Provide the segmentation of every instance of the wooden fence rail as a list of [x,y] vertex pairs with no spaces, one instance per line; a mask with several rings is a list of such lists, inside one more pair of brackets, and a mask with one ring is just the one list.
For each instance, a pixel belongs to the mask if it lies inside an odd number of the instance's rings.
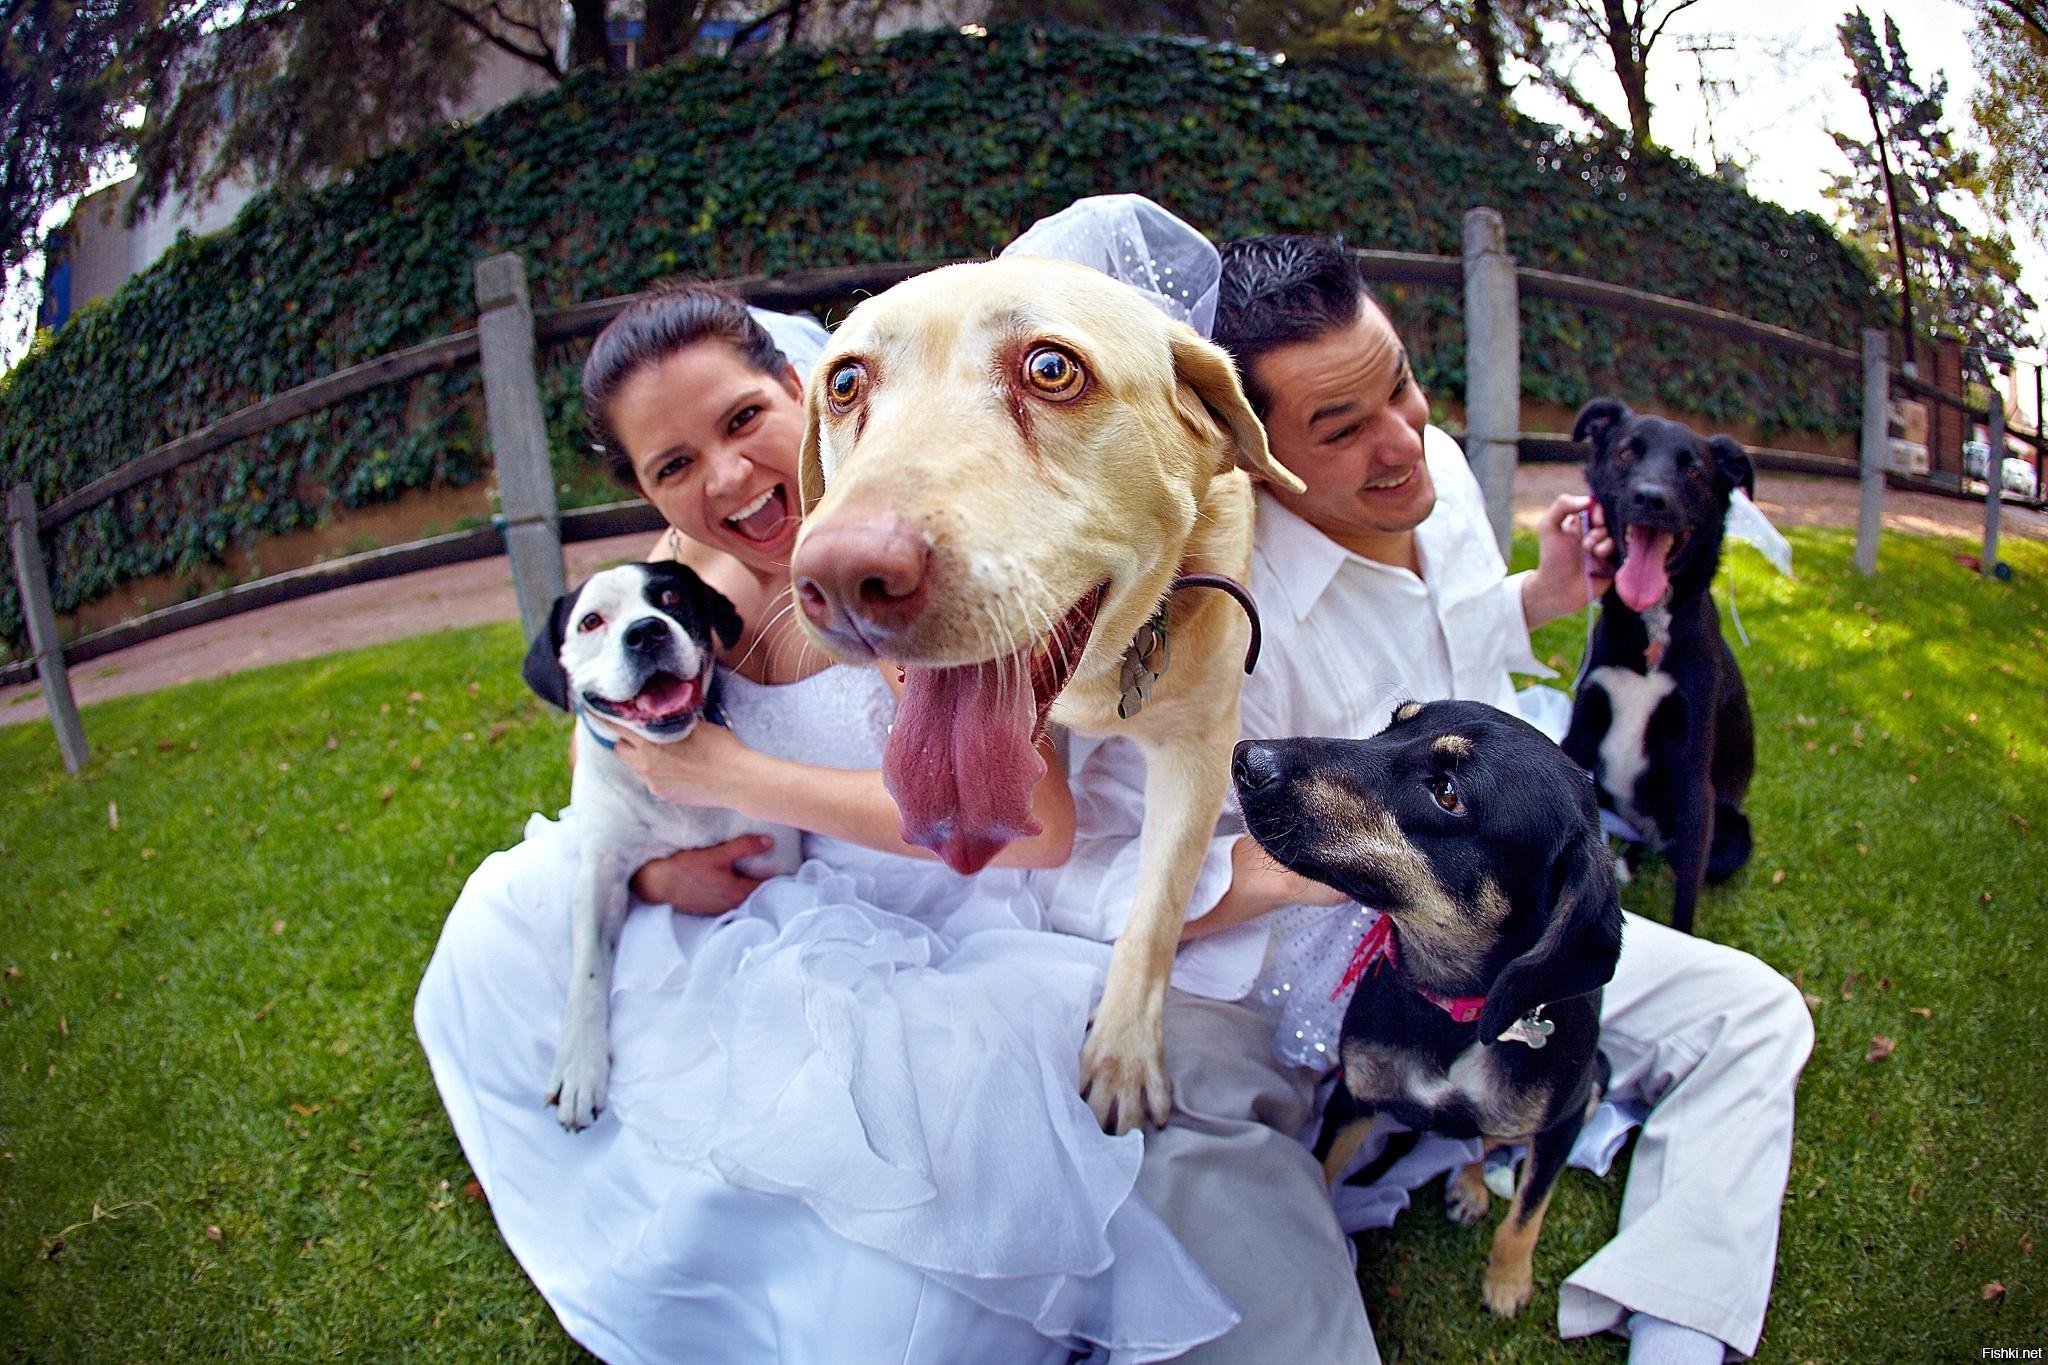
[[[26,485],[11,492],[14,556],[25,602],[49,599],[40,541],[91,508],[219,450],[385,385],[465,364],[485,365],[487,417],[506,513],[490,526],[322,563],[210,594],[82,637],[66,648],[38,638],[37,657],[0,665],[0,685],[42,676],[67,764],[74,772],[87,761],[84,738],[69,698],[66,662],[80,663],[193,625],[351,585],[511,551],[524,616],[561,573],[560,544],[660,525],[652,508],[632,503],[556,513],[532,378],[536,350],[593,335],[639,296],[628,295],[533,311],[525,301],[523,266],[515,257],[478,263],[479,325],[332,372],[237,411],[160,447],[37,510]],[[1467,447],[1505,551],[1514,465],[1520,458],[1557,458],[1568,438],[1519,430],[1519,298],[1546,298],[1599,311],[1672,323],[1863,372],[1867,407],[1884,387],[1872,388],[1867,355],[1791,330],[1667,296],[1514,264],[1496,211],[1476,208],[1467,214],[1463,257],[1369,250],[1356,252],[1363,276],[1376,283],[1464,289]],[[761,307],[813,309],[881,290],[949,261],[918,261],[855,265],[715,282]],[[1882,488],[1883,422],[1867,412],[1861,461],[1867,499]],[[1844,463],[1775,451],[1777,465],[1853,473]],[[1960,400],[1896,373],[1890,382],[1913,393],[1960,405]],[[1876,565],[1873,531],[1868,570]]]

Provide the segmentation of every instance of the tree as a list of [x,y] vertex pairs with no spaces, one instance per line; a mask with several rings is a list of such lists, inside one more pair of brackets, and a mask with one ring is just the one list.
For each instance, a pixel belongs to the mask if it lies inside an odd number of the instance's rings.
[[137,191],[129,205],[131,218],[156,206],[174,191],[199,200],[238,175],[266,183],[312,183],[441,123],[473,78],[477,53],[467,26],[437,0],[250,0],[186,46],[146,102],[149,111],[137,147]]
[[1628,114],[1630,143],[1643,151],[1653,146],[1650,123],[1652,110],[1648,95],[1648,69],[1651,53],[1672,18],[1701,0],[1562,0],[1562,16],[1569,29],[1584,42],[1605,50],[1623,91]]
[[152,85],[176,44],[170,35],[188,19],[155,0],[0,0],[0,271],[11,272],[41,247],[40,222],[48,211],[80,193],[134,144],[135,131],[127,121],[140,91]]
[[1873,136],[1867,141],[1838,130],[1832,135],[1852,168],[1824,193],[1844,206],[1849,234],[1895,280],[1901,305],[1900,326],[1905,360],[1915,358],[1920,323],[1960,336],[1973,346],[2008,350],[2026,341],[2025,317],[2034,304],[2018,285],[2019,269],[2010,236],[1993,228],[1979,235],[1956,213],[1957,199],[1981,195],[1987,184],[1977,155],[1957,146],[1942,120],[1948,82],[1940,77],[1924,87],[1913,75],[1895,23],[1887,18],[1881,44],[1868,17],[1860,9],[1844,17],[1838,30],[1854,84],[1869,114]]
[[2048,4],[2042,0],[1976,0],[1975,48],[1982,85],[1973,103],[1973,115],[1992,152],[1984,170],[1993,200],[2009,220],[2025,221],[2036,241],[2048,247]]

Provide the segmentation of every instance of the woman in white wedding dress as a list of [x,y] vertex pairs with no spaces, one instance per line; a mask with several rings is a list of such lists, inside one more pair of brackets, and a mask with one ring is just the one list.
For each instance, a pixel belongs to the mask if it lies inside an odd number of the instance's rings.
[[[723,685],[729,730],[705,725],[665,758],[699,766],[719,801],[808,830],[801,871],[754,886],[730,867],[744,843],[682,855],[642,868],[620,945],[611,1007],[614,1056],[609,1107],[591,1129],[565,1133],[543,1102],[566,988],[575,819],[531,818],[522,844],[485,860],[454,907],[419,991],[415,1022],[452,1122],[510,1247],[572,1336],[609,1361],[985,1362],[1164,1360],[1227,1329],[1237,1315],[1134,1191],[1142,1140],[1104,1136],[1078,1095],[1077,1056],[1108,953],[1103,945],[1042,930],[1038,903],[1010,866],[962,879],[897,840],[895,812],[875,773],[896,701],[882,673],[806,660],[781,609],[794,530],[801,382],[783,352],[807,367],[823,332],[768,315],[772,340],[736,301],[709,290],[659,293],[622,314],[592,349],[585,390],[611,459],[670,520],[670,547],[735,600],[748,624]],[[1074,816],[1056,761],[1034,797],[1046,833],[1007,851],[1016,867],[1062,859]]]

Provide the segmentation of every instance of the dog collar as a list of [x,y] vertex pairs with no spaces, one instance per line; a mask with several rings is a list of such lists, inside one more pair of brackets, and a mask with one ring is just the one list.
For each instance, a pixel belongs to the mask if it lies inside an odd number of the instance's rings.
[[[1345,972],[1330,997],[1334,1002],[1370,971],[1376,971],[1383,962],[1392,970],[1399,972],[1399,952],[1391,918],[1383,912],[1362,937]],[[1404,978],[1402,984],[1412,992],[1444,1011],[1455,1023],[1468,1024],[1477,1020],[1485,1004],[1485,996],[1448,997],[1425,990]]]
[[588,712],[579,704],[575,709],[578,720],[589,737],[603,749],[609,751],[614,750],[617,744],[615,740],[609,739],[596,730],[589,717]]
[[[1140,627],[1124,653],[1120,667],[1118,718],[1130,720],[1149,702],[1158,678],[1164,674],[1170,660],[1166,598],[1162,598],[1151,617]],[[1246,675],[1253,672],[1262,646],[1262,629],[1255,601],[1243,585],[1225,575],[1206,573],[1179,574],[1168,587],[1167,596],[1184,587],[1207,587],[1226,592],[1244,609],[1251,627],[1244,667]]]

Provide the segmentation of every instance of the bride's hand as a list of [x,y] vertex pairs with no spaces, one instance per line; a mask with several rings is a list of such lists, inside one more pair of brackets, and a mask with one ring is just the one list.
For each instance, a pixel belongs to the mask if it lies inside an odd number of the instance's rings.
[[617,751],[655,795],[674,804],[737,807],[735,796],[742,767],[754,752],[722,725],[701,721],[687,737],[673,743],[657,744],[626,734],[617,740]]

